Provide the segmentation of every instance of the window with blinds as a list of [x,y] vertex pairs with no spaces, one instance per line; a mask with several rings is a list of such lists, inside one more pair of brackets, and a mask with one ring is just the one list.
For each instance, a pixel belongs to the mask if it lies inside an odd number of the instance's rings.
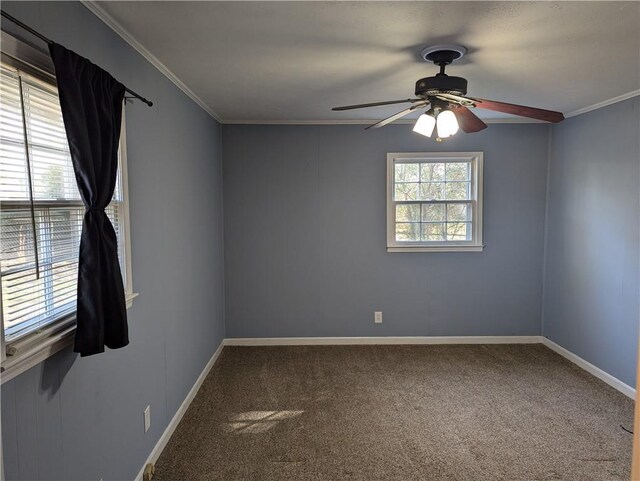
[[[0,225],[2,314],[5,342],[10,342],[56,322],[70,322],[76,306],[78,255],[84,208],[76,184],[58,98],[55,86],[25,73],[3,62],[0,74]],[[119,175],[114,196],[107,212],[118,236],[121,264],[125,261],[122,180]],[[123,276],[127,273],[123,265]]]

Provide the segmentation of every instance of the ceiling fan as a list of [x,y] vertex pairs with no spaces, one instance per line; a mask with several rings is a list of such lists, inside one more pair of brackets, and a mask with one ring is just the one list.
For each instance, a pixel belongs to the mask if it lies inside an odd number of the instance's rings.
[[382,127],[417,110],[427,109],[418,119],[413,130],[430,138],[436,128],[436,140],[440,141],[455,134],[459,128],[466,133],[473,133],[484,129],[488,126],[469,109],[480,108],[555,123],[562,121],[565,117],[559,112],[466,96],[467,90],[467,80],[460,77],[450,76],[445,73],[445,67],[464,56],[466,48],[456,45],[438,45],[422,49],[421,56],[425,61],[432,62],[440,67],[440,72],[434,76],[420,79],[416,82],[415,93],[416,98],[336,107],[331,110],[340,111],[396,104],[411,103],[410,107],[365,128],[367,129]]

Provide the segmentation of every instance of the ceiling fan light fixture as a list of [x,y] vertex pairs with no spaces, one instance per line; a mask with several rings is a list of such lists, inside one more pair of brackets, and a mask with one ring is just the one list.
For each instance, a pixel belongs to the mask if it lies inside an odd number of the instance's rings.
[[456,117],[453,112],[449,110],[445,110],[440,113],[437,117],[437,134],[439,138],[447,138],[457,133],[459,126]]
[[431,137],[433,131],[436,124],[436,119],[432,115],[426,114],[422,114],[418,119],[415,124],[413,130],[415,132],[428,137]]

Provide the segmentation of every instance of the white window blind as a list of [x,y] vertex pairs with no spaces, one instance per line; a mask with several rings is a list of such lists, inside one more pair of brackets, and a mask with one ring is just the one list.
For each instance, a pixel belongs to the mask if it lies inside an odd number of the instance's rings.
[[403,153],[401,154],[388,154],[388,221],[387,246],[390,251],[411,250],[417,251],[470,250],[480,250],[482,246],[482,153]]
[[[8,65],[2,63],[0,85],[0,224],[2,314],[5,342],[9,343],[52,323],[66,319],[75,312],[79,247],[84,209],[76,184],[58,98],[55,87]],[[118,237],[121,266],[125,260],[122,183],[119,170],[115,194],[107,211]],[[127,270],[122,266],[123,277]]]

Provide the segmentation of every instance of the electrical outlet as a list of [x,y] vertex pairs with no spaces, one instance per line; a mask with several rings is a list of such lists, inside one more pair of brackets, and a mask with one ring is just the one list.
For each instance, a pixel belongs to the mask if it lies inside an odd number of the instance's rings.
[[149,405],[145,408],[144,413],[144,429],[145,433],[149,430],[151,423],[151,418],[150,407]]
[[382,317],[382,312],[380,311],[375,311],[374,314],[374,323],[378,324],[383,322]]

